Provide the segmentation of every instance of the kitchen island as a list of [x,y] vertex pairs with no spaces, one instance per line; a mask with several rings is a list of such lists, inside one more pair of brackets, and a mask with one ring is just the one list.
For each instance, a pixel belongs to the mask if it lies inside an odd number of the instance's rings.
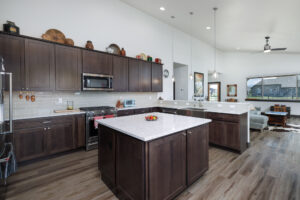
[[99,169],[101,173],[101,177],[104,182],[116,195],[120,199],[145,200],[163,200],[172,199],[203,175],[208,168],[208,147],[209,119],[196,118],[163,113],[149,113],[158,117],[158,121],[146,121],[145,116],[150,114],[142,114],[115,118],[96,121],[99,123]]

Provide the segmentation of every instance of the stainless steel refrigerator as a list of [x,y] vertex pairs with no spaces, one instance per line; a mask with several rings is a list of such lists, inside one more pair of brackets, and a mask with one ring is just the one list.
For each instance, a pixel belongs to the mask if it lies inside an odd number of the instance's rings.
[[[4,62],[4,58],[0,56],[0,179],[4,179],[6,182],[6,178],[16,170],[15,162],[15,158],[13,150],[12,138],[13,128],[13,115],[12,92],[12,73],[5,72]],[[8,99],[8,105],[4,101]],[[9,97],[4,97],[7,95]],[[8,110],[8,117],[7,115]]]

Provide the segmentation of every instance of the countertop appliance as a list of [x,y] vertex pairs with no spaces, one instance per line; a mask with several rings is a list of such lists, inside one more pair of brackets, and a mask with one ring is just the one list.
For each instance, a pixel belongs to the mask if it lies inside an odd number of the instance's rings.
[[136,105],[135,100],[133,99],[129,99],[131,100],[124,100],[123,105],[124,103],[124,107],[135,107]]
[[92,90],[108,91],[112,91],[112,82],[113,76],[109,75],[95,74],[87,73],[83,73],[82,76],[82,90]]
[[86,112],[86,149],[87,151],[93,149],[98,148],[98,130],[96,126],[95,128],[95,120],[101,118],[105,119],[106,118],[111,118],[116,116],[117,115],[117,111],[115,107],[105,106],[101,106],[97,107],[84,107],[80,108],[80,110]]
[[[5,72],[4,64],[4,60],[2,56],[0,56],[0,165],[2,166],[0,169],[5,171],[0,171],[1,177],[0,175],[0,179],[4,178],[6,185],[6,179],[10,174],[15,172],[16,168],[15,156],[14,155],[12,141],[12,137],[11,135],[13,131],[13,118],[12,113],[13,115],[12,104],[12,73]],[[6,108],[4,103],[5,97],[4,99],[5,94],[9,96],[8,100],[9,100],[8,106],[9,116],[9,121],[7,124],[7,121],[5,117],[5,112]],[[4,92],[7,91],[9,92]]]

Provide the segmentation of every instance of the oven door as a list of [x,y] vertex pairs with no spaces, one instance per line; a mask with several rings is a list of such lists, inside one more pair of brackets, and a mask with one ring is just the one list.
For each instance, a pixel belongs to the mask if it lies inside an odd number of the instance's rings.
[[105,91],[113,90],[112,87],[112,80],[113,76],[108,75],[94,74],[87,73],[83,73],[82,76],[82,89],[85,90],[107,90]]

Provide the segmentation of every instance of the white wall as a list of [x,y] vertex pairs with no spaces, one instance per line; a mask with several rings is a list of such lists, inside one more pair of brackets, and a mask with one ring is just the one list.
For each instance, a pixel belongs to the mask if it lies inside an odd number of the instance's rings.
[[[221,82],[222,91],[221,94],[223,102],[227,98],[227,84],[238,84],[238,100],[242,102],[245,101],[247,95],[246,88],[246,81],[247,77],[280,75],[300,73],[300,54],[274,54],[252,53],[234,53],[228,52],[223,54],[223,72],[217,80]],[[291,107],[292,115],[300,115],[300,103],[274,102],[256,102],[249,102],[255,106],[261,107],[264,110],[275,104],[283,104]],[[217,81],[210,76],[210,81]]]
[[[190,66],[190,36],[144,13],[117,0],[54,0],[50,1],[34,0],[0,0],[0,24],[4,23],[8,20],[14,21],[20,28],[21,34],[36,37],[40,37],[47,29],[56,28],[62,31],[68,38],[72,38],[77,46],[85,46],[86,40],[91,40],[96,50],[104,50],[110,43],[115,43],[122,47],[127,51],[127,55],[134,57],[138,54],[143,52],[152,56],[161,58],[164,64],[164,68],[170,70],[170,75],[168,79],[164,78],[163,85],[163,93],[157,95],[167,99],[172,99],[173,97],[171,77],[173,73],[172,58],[172,36],[174,33],[174,61],[180,63],[186,64]],[[193,37],[193,71],[205,73],[205,88],[207,88],[207,70],[212,69],[213,59],[213,48],[209,45]],[[191,99],[193,94],[193,82],[191,79],[188,84],[189,88],[189,99]],[[205,89],[205,95],[207,95],[207,89]],[[219,52],[220,56],[223,53]]]
[[189,76],[188,71],[188,66],[179,64],[178,63],[174,63],[174,69],[175,87],[175,100],[187,100],[189,99],[188,92],[189,92],[188,88]]

